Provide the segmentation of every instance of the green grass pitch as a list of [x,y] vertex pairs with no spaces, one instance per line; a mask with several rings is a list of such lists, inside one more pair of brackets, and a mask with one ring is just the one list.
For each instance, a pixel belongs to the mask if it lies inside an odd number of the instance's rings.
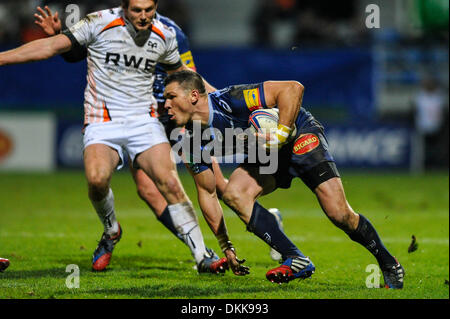
[[[277,207],[282,211],[286,233],[316,265],[316,272],[311,279],[278,286],[265,280],[265,272],[277,264],[270,259],[268,246],[255,236],[245,230],[244,224],[227,208],[223,206],[229,232],[240,258],[246,258],[252,274],[245,277],[237,277],[228,272],[224,275],[197,274],[188,249],[161,225],[144,203],[138,198],[131,176],[128,172],[118,172],[113,176],[112,185],[116,201],[116,214],[124,230],[122,240],[116,247],[108,271],[96,274],[91,271],[91,256],[101,235],[102,227],[87,197],[85,174],[79,170],[50,174],[0,173],[0,256],[10,259],[11,265],[4,273],[0,273],[0,299],[33,299],[112,298],[269,299],[438,299],[449,298],[449,180],[447,171],[418,176],[401,173],[375,173],[342,172],[347,198],[354,209],[368,217],[375,226],[387,247],[401,262],[406,269],[405,288],[400,291],[366,288],[366,278],[373,273],[366,271],[368,265],[376,263],[374,257],[331,224],[322,212],[314,196],[298,179],[289,190],[279,190],[259,200],[266,207]],[[66,285],[66,266],[76,264],[80,270],[80,288],[70,289]],[[217,243],[198,210],[201,228],[208,246],[219,252]],[[198,208],[193,181],[184,171],[180,171],[182,181],[194,205]],[[408,254],[412,234],[416,236],[419,249]]]

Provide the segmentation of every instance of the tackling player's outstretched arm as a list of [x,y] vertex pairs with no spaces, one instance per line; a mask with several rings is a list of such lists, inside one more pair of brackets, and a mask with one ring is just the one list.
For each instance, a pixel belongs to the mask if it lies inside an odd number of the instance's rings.
[[56,55],[69,51],[72,45],[70,39],[66,36],[61,34],[49,38],[36,40],[23,45],[15,49],[14,49],[0,53],[0,66],[5,65],[25,63],[38,61],[48,59]]
[[[62,25],[61,21],[58,16],[58,12],[52,13],[51,9],[47,6],[45,6],[45,11],[39,7],[36,8],[40,14],[36,14],[34,15],[36,19],[35,22],[49,37],[56,34],[60,34],[62,30]],[[74,63],[82,61],[86,59],[87,55],[87,48],[78,44],[76,41],[74,44],[73,42],[71,50],[62,54],[61,55],[66,62],[70,63]]]

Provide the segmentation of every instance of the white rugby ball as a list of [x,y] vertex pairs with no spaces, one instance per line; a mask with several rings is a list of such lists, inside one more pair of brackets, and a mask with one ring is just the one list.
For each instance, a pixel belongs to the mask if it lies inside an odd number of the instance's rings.
[[[259,132],[260,133],[268,133],[276,131],[278,126],[279,118],[279,110],[276,108],[272,108],[270,109],[264,109],[253,111],[250,116],[248,122],[250,129],[253,133]],[[294,123],[294,128],[290,136],[290,138],[296,135],[297,129]]]

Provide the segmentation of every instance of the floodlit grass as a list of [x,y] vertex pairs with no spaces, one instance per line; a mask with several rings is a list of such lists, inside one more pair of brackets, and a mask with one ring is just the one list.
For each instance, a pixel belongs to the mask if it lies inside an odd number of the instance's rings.
[[[366,288],[367,266],[376,262],[369,252],[349,239],[344,233],[332,225],[322,212],[314,196],[298,179],[289,190],[279,190],[261,199],[261,203],[268,208],[277,207],[282,211],[286,233],[316,265],[316,272],[311,279],[278,286],[265,280],[265,272],[276,265],[270,258],[268,246],[254,235],[246,231],[243,223],[227,208],[223,206],[230,235],[240,258],[246,258],[252,274],[245,277],[237,277],[228,272],[224,275],[196,274],[189,250],[157,221],[149,209],[138,197],[130,174],[126,172],[115,173],[112,182],[116,203],[116,214],[124,230],[122,240],[116,247],[109,270],[101,273],[91,272],[91,256],[101,235],[102,227],[87,197],[86,184],[83,172],[71,171],[52,174],[22,174],[0,173],[0,256],[10,259],[11,265],[0,277],[0,299],[16,298],[20,299],[125,298],[254,299],[351,299],[422,299],[449,298],[448,278],[449,274],[449,205],[448,172],[417,176],[399,173],[384,174],[342,172],[348,199],[353,208],[371,220],[390,251],[400,260],[406,270],[405,287],[402,291]],[[66,267],[71,264],[80,267],[80,289],[66,288]],[[218,244],[201,216],[199,217],[206,244],[219,252]],[[185,172],[179,172],[186,190],[197,208],[196,193],[193,182]],[[417,236],[418,250],[412,253],[407,251],[412,235]]]

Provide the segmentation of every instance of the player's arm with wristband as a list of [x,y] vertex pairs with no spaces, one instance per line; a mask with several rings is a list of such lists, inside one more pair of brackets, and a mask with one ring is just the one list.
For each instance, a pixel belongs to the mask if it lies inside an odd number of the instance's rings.
[[300,83],[296,81],[268,81],[264,83],[264,93],[266,105],[267,107],[271,108],[276,106],[279,110],[279,121],[276,133],[271,135],[269,140],[265,144],[265,148],[281,148],[287,141],[293,129],[295,120],[297,117],[302,104],[304,90],[304,86]]
[[[35,24],[39,26],[45,33],[49,37],[53,36],[62,32],[62,24],[57,12],[53,13],[49,7],[45,5],[45,12],[41,7],[37,7],[38,14],[34,14],[35,19]],[[60,54],[66,62],[73,63],[79,62],[85,60],[87,56],[87,51],[86,47],[82,46],[77,43],[72,43],[72,47],[70,51]]]
[[[197,191],[198,201],[204,217],[210,228],[216,237],[220,247],[226,258],[231,269],[235,275],[244,275],[249,274],[249,268],[243,265],[245,259],[241,260],[237,257],[235,249],[229,237],[223,214],[223,211],[218,199],[214,174],[211,168],[204,169],[194,172],[191,166],[195,164],[186,163],[188,170],[193,177],[196,185]],[[189,158],[184,157],[185,161]]]

